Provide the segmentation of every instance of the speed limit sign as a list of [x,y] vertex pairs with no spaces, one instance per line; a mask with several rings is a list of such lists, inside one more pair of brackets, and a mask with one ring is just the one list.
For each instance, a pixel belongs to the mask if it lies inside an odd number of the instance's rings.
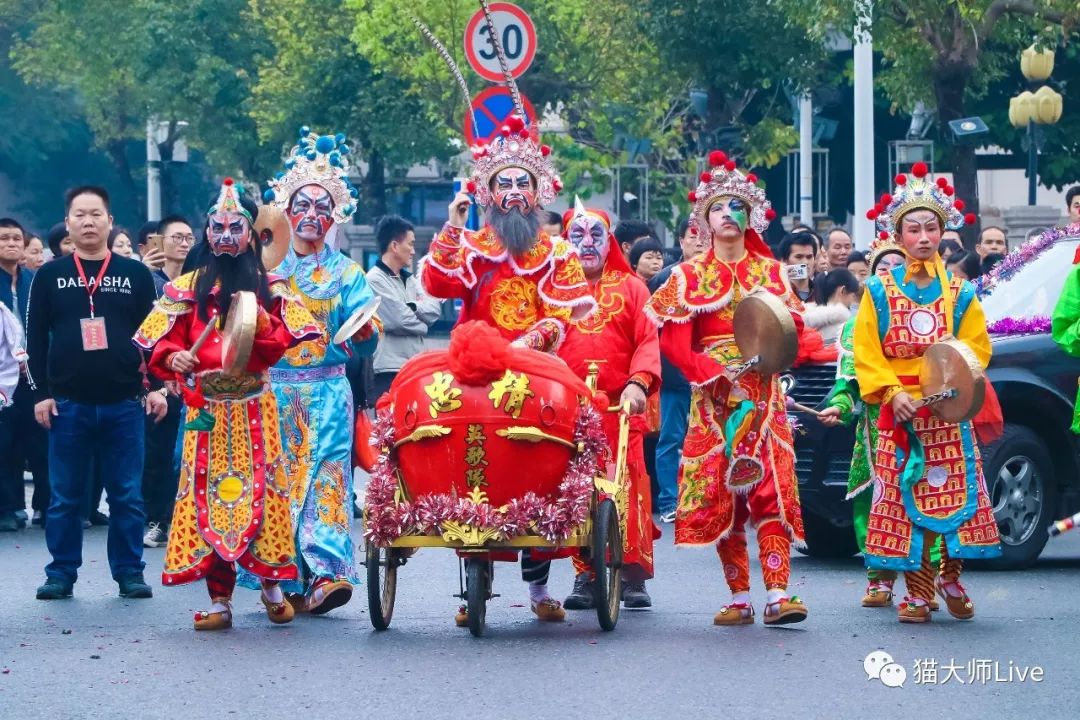
[[[493,23],[498,41],[505,55],[511,76],[516,79],[528,69],[534,58],[537,46],[535,26],[527,13],[515,4],[504,2],[490,3]],[[480,10],[472,16],[466,27],[464,41],[466,56],[473,69],[483,78],[492,82],[506,82],[484,12]]]

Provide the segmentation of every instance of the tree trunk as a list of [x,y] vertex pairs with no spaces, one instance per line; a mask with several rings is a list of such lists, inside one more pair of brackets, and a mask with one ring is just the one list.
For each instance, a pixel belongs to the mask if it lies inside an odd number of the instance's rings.
[[387,210],[385,171],[385,166],[380,153],[373,149],[368,156],[369,169],[364,183],[367,189],[367,203],[373,219],[386,214]]
[[961,233],[966,248],[974,250],[979,230],[979,208],[977,162],[974,144],[955,143],[947,122],[965,117],[965,94],[967,85],[970,79],[970,70],[954,67],[939,68],[935,78],[935,89],[941,134],[951,146],[951,166],[957,198],[962,198],[966,205],[965,212],[975,213],[976,222],[973,226],[965,228]]
[[177,212],[178,199],[177,194],[177,186],[174,176],[175,167],[172,162],[175,139],[158,144],[160,159],[160,178],[161,212],[163,217]]
[[105,150],[117,171],[121,185],[127,195],[126,204],[137,205],[141,196],[137,185],[132,174],[132,169],[126,153],[126,140],[112,140],[107,145]]

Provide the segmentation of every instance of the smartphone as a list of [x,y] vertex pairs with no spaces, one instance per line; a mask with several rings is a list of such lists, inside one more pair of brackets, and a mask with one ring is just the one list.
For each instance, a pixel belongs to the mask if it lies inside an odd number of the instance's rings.
[[787,268],[789,280],[804,280],[808,278],[808,266],[805,264],[798,264],[796,265],[788,265]]
[[146,247],[147,245],[147,253],[153,250],[163,252],[163,247],[164,237],[160,234],[149,234],[147,237]]

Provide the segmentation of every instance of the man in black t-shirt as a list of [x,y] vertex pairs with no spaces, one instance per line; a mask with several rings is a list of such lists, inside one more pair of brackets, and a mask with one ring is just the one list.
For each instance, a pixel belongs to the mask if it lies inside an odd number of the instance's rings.
[[49,431],[49,469],[52,494],[46,521],[46,542],[53,560],[45,567],[46,581],[37,591],[38,600],[69,598],[82,560],[82,505],[94,463],[106,470],[104,477],[110,507],[108,553],[111,572],[124,598],[149,598],[153,592],[143,579],[142,545],[144,514],[141,487],[144,447],[144,411],[160,419],[168,409],[163,395],[157,391],[146,393],[141,355],[130,340],[155,301],[154,284],[148,269],[137,261],[112,254],[106,244],[112,222],[107,192],[99,187],[85,186],[68,191],[66,225],[75,246],[75,253],[44,265],[33,278],[27,317],[27,339],[30,381],[36,395],[35,419]]

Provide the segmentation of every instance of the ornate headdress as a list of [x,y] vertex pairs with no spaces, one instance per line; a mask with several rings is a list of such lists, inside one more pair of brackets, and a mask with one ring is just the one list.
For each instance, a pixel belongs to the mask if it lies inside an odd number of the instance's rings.
[[562,219],[562,224],[564,236],[571,222],[576,218],[584,216],[591,217],[600,220],[608,231],[610,236],[611,226],[611,220],[609,214],[604,210],[593,208],[586,208],[578,196],[575,195],[574,203],[573,207],[564,212]]
[[699,233],[708,229],[707,215],[710,207],[722,196],[740,197],[749,207],[748,229],[754,232],[748,239],[748,246],[758,254],[772,256],[761,237],[776,215],[762,188],[757,185],[757,177],[752,173],[743,173],[737,169],[736,163],[722,151],[714,150],[709,154],[708,161],[712,169],[701,174],[697,188],[689,193],[688,198],[693,205],[689,224]]
[[890,252],[896,252],[904,255],[904,249],[893,236],[889,235],[883,238],[879,236],[871,242],[868,249],[867,260],[869,268],[873,271],[875,265],[879,258]]
[[611,220],[609,214],[601,209],[585,207],[579,197],[575,196],[574,206],[566,211],[562,216],[563,235],[569,242],[569,229],[571,224],[576,218],[583,217],[597,219],[603,224],[607,232],[609,246],[606,267],[633,274],[632,270],[620,244],[619,244],[611,231]]
[[914,210],[929,210],[939,217],[944,229],[957,230],[976,221],[974,214],[964,214],[965,202],[954,197],[955,191],[942,176],[931,182],[927,165],[920,162],[913,165],[910,177],[901,173],[895,177],[895,188],[892,194],[884,193],[876,205],[866,213],[867,218],[875,221],[881,240],[897,237],[898,223],[904,215]]
[[249,224],[254,225],[254,220],[251,214],[240,202],[240,193],[244,190],[235,184],[231,177],[226,177],[223,181],[220,189],[218,198],[211,207],[208,213],[210,215],[221,212],[233,212],[241,214],[248,219]]
[[485,206],[491,203],[490,181],[498,172],[509,167],[521,167],[531,174],[536,183],[538,203],[542,206],[552,202],[563,186],[550,159],[550,146],[539,144],[532,130],[526,126],[524,119],[516,114],[507,119],[498,136],[489,145],[473,147],[474,169],[467,186],[468,192],[475,194],[479,204]]
[[329,193],[334,202],[333,218],[337,224],[346,223],[355,211],[359,193],[349,180],[349,163],[347,157],[350,151],[344,134],[318,136],[305,126],[300,128],[298,145],[294,146],[285,164],[285,172],[280,172],[268,183],[269,187],[264,194],[264,202],[275,204],[280,209],[286,209],[294,192],[305,185],[314,184],[321,186]]

